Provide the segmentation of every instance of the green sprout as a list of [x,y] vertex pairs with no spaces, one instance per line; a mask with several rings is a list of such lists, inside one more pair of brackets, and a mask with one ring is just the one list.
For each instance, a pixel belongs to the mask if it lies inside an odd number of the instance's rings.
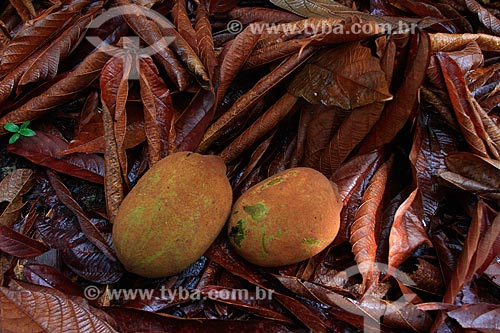
[[9,141],[9,145],[14,143],[22,136],[28,137],[35,136],[36,132],[29,128],[28,127],[30,123],[30,121],[25,121],[19,126],[11,122],[8,123],[4,125],[4,129],[8,131],[8,132],[15,133],[10,137]]

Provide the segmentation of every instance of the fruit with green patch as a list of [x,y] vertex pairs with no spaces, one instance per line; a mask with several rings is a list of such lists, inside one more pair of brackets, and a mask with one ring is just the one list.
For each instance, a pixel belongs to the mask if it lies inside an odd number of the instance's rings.
[[226,175],[226,166],[219,157],[186,152],[179,152],[162,159],[143,175],[124,200],[120,207],[113,226],[113,242],[119,259],[128,271],[147,277],[160,277],[173,275],[180,272],[196,261],[209,247],[223,228],[231,211],[232,197],[232,190]]
[[316,255],[328,246],[335,238],[339,230],[342,204],[337,188],[322,174],[314,169],[301,167],[286,170],[267,179],[257,184],[242,194],[233,207],[228,224],[228,235],[231,242],[239,254],[248,261],[257,265],[267,267],[281,266],[296,263]]

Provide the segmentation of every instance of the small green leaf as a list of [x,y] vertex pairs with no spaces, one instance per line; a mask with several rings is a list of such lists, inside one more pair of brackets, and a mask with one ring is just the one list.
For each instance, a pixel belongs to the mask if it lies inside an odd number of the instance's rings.
[[21,135],[18,133],[16,133],[12,135],[9,140],[9,144],[13,144],[14,143],[19,139]]
[[21,128],[18,133],[23,136],[28,137],[34,136],[36,135],[35,131],[32,130],[28,128]]
[[10,122],[4,125],[4,129],[10,132],[17,133],[19,130],[19,126],[13,123]]
[[21,130],[27,128],[29,126],[30,122],[31,121],[26,121],[22,123],[20,127]]

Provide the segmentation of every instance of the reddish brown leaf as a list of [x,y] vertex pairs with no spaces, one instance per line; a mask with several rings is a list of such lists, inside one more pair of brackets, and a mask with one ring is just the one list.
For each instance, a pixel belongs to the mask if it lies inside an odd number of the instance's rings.
[[249,126],[246,130],[220,153],[220,157],[227,163],[229,163],[238,157],[243,152],[252,146],[252,145],[269,132],[290,112],[297,101],[298,98],[290,94],[286,93],[263,114]]
[[[67,149],[60,152],[61,155],[76,153],[104,153],[105,149],[105,144],[104,131],[102,121],[102,114],[95,110],[94,114],[90,122],[85,125],[71,141]],[[128,123],[125,130],[125,136],[123,144],[124,149],[129,149],[135,147],[146,140],[144,129],[144,122],[141,118],[135,120],[128,117]]]
[[427,235],[423,222],[423,212],[421,198],[417,187],[399,207],[395,214],[389,238],[389,249],[388,262],[390,273],[408,258],[417,248],[423,244],[432,245]]
[[31,1],[32,0],[9,0],[11,4],[12,4],[23,21],[25,22],[31,19],[36,16],[36,12]]
[[[124,19],[137,35],[156,51],[156,56],[161,60],[163,67],[171,81],[177,85],[180,90],[185,90],[188,85],[188,76],[184,68],[175,55],[168,45],[162,34],[159,23],[149,19],[146,15],[144,15],[142,7],[133,4],[128,0],[117,0],[117,4],[121,6],[127,6],[128,10],[133,9],[134,11],[134,15],[124,15]],[[157,20],[160,21],[165,22],[163,18],[158,15]],[[150,11],[148,15],[152,15]]]
[[437,55],[445,79],[446,85],[454,111],[462,132],[471,150],[476,154],[485,157],[489,157],[486,146],[481,138],[484,137],[484,129],[480,117],[471,101],[473,97],[466,85],[461,71],[457,64],[449,56],[441,52]]
[[0,118],[0,134],[5,133],[4,125],[9,122],[16,123],[20,123],[28,120],[32,120],[43,115],[52,108],[63,104],[74,99],[77,95],[91,84],[99,75],[102,68],[106,62],[111,56],[106,48],[90,53],[73,71],[69,72],[67,76],[58,81],[46,90],[43,94],[35,96],[19,107]]
[[107,243],[100,231],[92,224],[79,205],[72,197],[70,192],[62,182],[57,175],[49,170],[48,174],[50,182],[56,193],[60,201],[75,214],[78,220],[80,227],[84,234],[89,240],[93,244],[98,248],[112,261],[117,261],[113,251]]
[[126,178],[127,170],[127,158],[124,146],[124,142],[126,134],[127,120],[127,112],[126,105],[128,97],[129,84],[128,83],[129,76],[135,63],[133,63],[133,58],[131,54],[127,52],[121,52],[108,60],[104,66],[100,77],[101,99],[103,104],[103,108],[106,107],[113,116],[114,120],[114,134],[122,173]]
[[289,91],[294,95],[303,97],[312,104],[334,105],[347,110],[377,102],[386,101],[392,99],[386,79],[385,74],[381,69],[379,60],[371,55],[370,49],[363,46],[358,42],[354,42],[324,51],[314,57],[305,65],[303,70],[294,78],[289,87]]
[[350,238],[349,240],[352,245],[352,250],[355,256],[356,261],[363,279],[362,288],[369,289],[378,282],[378,273],[374,264],[376,260],[379,232],[381,225],[382,202],[389,174],[394,160],[391,158],[380,167],[371,179],[363,195],[361,203],[355,215],[354,220],[349,230]]
[[0,181],[0,202],[8,201],[8,204],[0,215],[0,225],[11,227],[19,217],[20,211],[24,206],[22,199],[22,195],[26,194],[31,188],[33,184],[32,180],[33,171],[29,169],[17,169]]
[[293,39],[289,40],[253,50],[250,56],[245,63],[244,70],[247,70],[267,64],[277,60],[291,55],[299,51],[310,43],[311,39]]
[[344,162],[356,147],[365,137],[370,131],[379,119],[385,104],[380,102],[375,103],[353,109],[342,122],[342,123],[335,133],[333,134],[329,143],[323,151],[320,158],[319,163],[320,171],[329,176]]
[[175,136],[177,151],[193,151],[199,144],[206,130],[212,121],[213,119],[215,110],[214,105],[214,94],[210,91],[200,89],[195,95],[189,104],[176,121],[175,125],[176,137]]
[[26,236],[3,225],[0,225],[0,250],[13,256],[21,258],[32,258],[37,256],[49,250],[49,248],[44,244]]
[[274,23],[281,23],[295,21],[302,19],[302,17],[285,11],[269,8],[255,7],[236,7],[227,12],[227,13],[231,19],[235,19],[239,21],[243,25],[247,25],[251,23],[257,22]]
[[113,119],[109,111],[103,102],[102,122],[103,121],[105,144],[105,171],[104,186],[106,198],[106,207],[109,220],[113,222],[119,207],[124,197],[123,183],[116,140],[115,138],[113,124]]
[[175,0],[172,10],[172,15],[174,23],[177,28],[179,33],[185,41],[187,41],[193,50],[197,50],[197,42],[196,33],[192,25],[187,12],[186,5],[187,0]]
[[478,14],[479,19],[482,24],[496,36],[500,36],[500,20],[494,14],[490,13],[487,9],[480,5],[477,1],[473,0],[465,0],[465,3],[468,9],[474,13]]
[[20,63],[34,52],[56,36],[65,26],[70,21],[75,18],[75,13],[77,13],[88,4],[94,2],[91,0],[77,0],[61,6],[60,10],[54,11],[46,15],[35,20],[33,24],[25,24],[8,45],[0,51],[0,77],[2,77],[17,66]]
[[282,325],[269,320],[241,320],[185,318],[181,318],[165,314],[161,315],[149,312],[117,307],[108,307],[105,311],[114,318],[116,322],[116,327],[122,333],[153,332],[165,332],[174,331],[178,333],[189,333],[199,331],[217,332],[238,333],[242,332],[249,333],[288,333],[292,332]]
[[162,158],[166,156],[168,152],[173,151],[173,143],[175,139],[174,118],[174,110],[169,90],[159,75],[158,71],[151,58],[141,58],[136,65],[138,69],[141,93],[141,97],[144,107],[144,127],[149,149],[150,167]]
[[263,95],[289,75],[301,64],[307,60],[315,51],[313,48],[306,48],[302,53],[291,56],[277,67],[270,73],[257,82],[255,86],[236,101],[231,108],[219,118],[209,127],[196,151],[202,152],[206,151],[213,142],[220,138],[226,128],[236,121],[237,117],[240,116],[249,110],[257,101]]
[[195,26],[196,32],[196,36],[199,56],[203,63],[207,71],[209,79],[211,79],[214,73],[215,66],[217,65],[217,59],[215,54],[213,38],[212,33],[211,22],[210,24],[207,8],[207,1],[203,0],[199,0],[196,12],[196,21]]
[[220,104],[231,84],[247,60],[259,39],[260,34],[254,33],[252,26],[248,26],[239,34],[236,37],[229,47],[227,52],[223,53],[224,57],[220,66],[220,75],[217,82],[218,82],[216,97],[216,107]]
[[62,156],[57,155],[59,152],[67,149],[68,144],[59,137],[42,131],[37,131],[37,136],[22,138],[14,144],[7,146],[9,152],[23,156],[36,164],[44,166],[56,171],[60,172],[89,181],[99,183],[103,183],[104,169],[104,160],[99,155],[85,154],[70,154]]
[[55,268],[51,266],[41,264],[31,263],[26,265],[25,264],[23,271],[24,275],[29,282],[39,285],[54,288],[68,295],[84,297],[83,290],[77,285]]
[[19,86],[22,86],[34,82],[51,79],[56,76],[60,63],[70,54],[79,43],[85,34],[87,25],[91,22],[94,14],[89,14],[80,18],[70,27],[64,30],[61,35],[50,44],[50,46],[40,52],[33,55],[30,59],[31,66],[27,67],[26,70],[19,81]]
[[17,86],[17,91],[21,90],[20,86],[30,83],[55,78],[61,61],[65,59],[79,42],[83,36],[85,31],[85,27],[90,23],[93,15],[89,14],[82,17],[72,26],[66,30],[55,40],[48,46],[38,51],[13,70],[9,72],[5,78],[0,83],[0,101],[5,101]]
[[361,203],[363,193],[368,185],[369,181],[383,162],[383,150],[375,150],[367,154],[359,155],[342,165],[330,178],[338,187],[341,198],[344,204],[341,214],[341,226],[337,237],[334,243],[340,243],[349,239],[349,230],[357,210]]
[[94,315],[88,307],[72,300],[61,295],[44,292],[31,291],[27,290],[12,290],[2,287],[0,290],[0,305],[2,312],[2,319],[0,322],[0,328],[6,332],[28,333],[72,331],[91,333],[116,333],[115,329],[100,318]]
[[399,131],[404,127],[410,116],[417,101],[418,92],[425,77],[426,70],[429,63],[430,53],[429,36],[424,32],[412,35],[410,49],[404,75],[404,80],[396,92],[393,100],[388,102],[378,121],[364,141],[360,151],[367,152],[392,141]]
[[456,320],[464,329],[468,329],[486,333],[493,333],[498,331],[498,324],[500,321],[500,308],[497,304],[480,303],[476,304],[464,305],[456,309],[447,312],[448,316]]

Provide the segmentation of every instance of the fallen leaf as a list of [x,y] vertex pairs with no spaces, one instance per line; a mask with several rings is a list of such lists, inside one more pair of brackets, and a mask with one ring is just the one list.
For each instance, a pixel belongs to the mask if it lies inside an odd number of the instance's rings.
[[17,154],[26,158],[36,164],[47,167],[53,170],[96,183],[103,183],[104,169],[104,161],[101,156],[90,154],[82,154],[78,153],[61,156],[58,155],[59,152],[65,150],[69,144],[59,137],[42,131],[37,131],[37,136],[22,138],[15,143],[6,148],[11,153]]
[[32,179],[33,171],[29,169],[16,169],[0,181],[0,202],[8,201],[8,206],[4,209],[0,215],[0,224],[9,227],[13,225],[19,216],[21,209],[25,206],[21,197],[30,190],[33,184]]
[[376,102],[392,100],[385,74],[380,67],[380,60],[373,57],[369,48],[362,46],[358,41],[338,47],[322,51],[313,57],[295,77],[288,87],[290,93],[304,98],[312,104],[323,104],[329,106],[333,105],[348,110],[367,105]]
[[0,291],[0,305],[2,312],[2,319],[0,322],[0,328],[6,332],[27,333],[71,331],[76,331],[84,333],[98,332],[101,333],[116,333],[117,331],[106,322],[96,316],[86,307],[70,299],[55,294],[25,290],[11,290],[1,286]]
[[10,228],[0,224],[0,249],[4,252],[9,254],[15,257],[24,258],[32,258],[37,256],[49,250],[49,248],[44,244],[26,236]]

